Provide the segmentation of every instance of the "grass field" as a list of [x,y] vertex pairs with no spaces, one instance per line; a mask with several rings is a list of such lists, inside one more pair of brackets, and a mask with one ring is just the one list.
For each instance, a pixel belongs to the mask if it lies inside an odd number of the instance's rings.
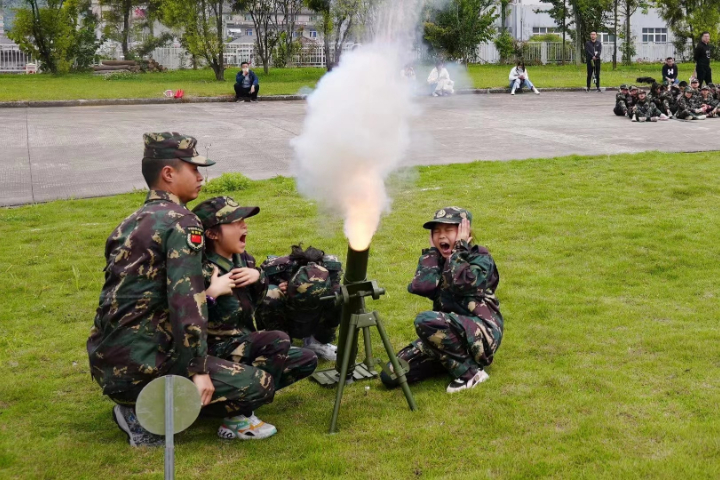
[[[502,277],[498,293],[506,322],[505,337],[489,373],[491,379],[474,390],[450,396],[444,392],[448,379],[442,377],[413,387],[420,411],[408,412],[400,391],[388,391],[375,381],[366,396],[362,383],[346,389],[337,435],[326,434],[334,394],[306,380],[279,393],[274,403],[258,410],[259,417],[278,426],[279,434],[264,442],[224,443],[215,437],[216,421],[203,419],[177,438],[177,478],[209,479],[430,478],[460,479],[561,478],[718,478],[720,474],[720,420],[715,409],[720,402],[720,287],[720,209],[720,153],[668,154],[654,152],[634,155],[565,158],[418,168],[393,184],[394,205],[373,241],[369,272],[389,293],[373,305],[384,317],[393,343],[398,349],[414,338],[412,319],[431,303],[405,292],[428,236],[421,226],[439,206],[461,205],[473,210],[475,238],[491,249]],[[85,347],[102,281],[104,240],[118,222],[143,202],[142,192],[107,198],[63,201],[0,211],[0,271],[2,275],[0,322],[0,478],[91,479],[162,478],[162,450],[131,450],[110,418],[111,404],[90,379]],[[317,215],[316,207],[297,196],[291,179],[278,178],[254,183],[247,190],[232,193],[240,203],[261,205],[262,213],[250,221],[249,251],[258,258],[285,251],[298,240],[344,256],[346,246],[339,223]],[[379,339],[375,338],[376,356],[382,355]]]
[[[206,70],[188,70],[125,76],[114,76],[112,81],[90,74],[71,74],[63,76],[39,75],[0,75],[0,101],[132,98],[160,98],[165,90],[185,89],[186,96],[192,97],[232,95],[236,69],[227,70],[225,82],[215,82],[213,72]],[[266,76],[260,68],[257,72],[261,83],[261,95],[297,94],[313,88],[326,70],[318,68],[296,68],[290,69],[272,69]],[[586,75],[585,66],[568,65],[564,66],[547,65],[527,67],[531,79],[539,88],[562,87],[584,87]],[[476,88],[507,87],[510,67],[501,65],[470,65],[466,75],[455,75],[459,86]],[[610,64],[604,64],[601,73],[601,85],[616,87],[623,83],[633,83],[638,76],[653,76],[660,79],[661,64],[639,64],[627,67],[621,66],[614,72]],[[681,78],[687,79],[694,69],[693,64],[680,65]],[[418,79],[423,82],[429,71],[429,67],[417,67]],[[720,64],[715,64],[716,71],[720,71]]]

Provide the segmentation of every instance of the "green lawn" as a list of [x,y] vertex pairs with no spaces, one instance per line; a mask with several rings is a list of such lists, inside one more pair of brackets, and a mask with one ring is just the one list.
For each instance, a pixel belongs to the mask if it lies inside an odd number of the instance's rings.
[[[369,272],[389,293],[371,306],[382,313],[393,343],[398,349],[414,338],[412,319],[431,303],[405,292],[428,236],[421,226],[439,206],[462,205],[474,212],[476,239],[492,250],[502,276],[498,294],[506,321],[506,333],[488,382],[471,391],[449,396],[443,392],[449,379],[439,378],[413,387],[420,411],[409,412],[400,391],[387,391],[376,381],[366,396],[362,383],[346,388],[338,435],[327,435],[334,394],[306,380],[279,393],[274,403],[257,411],[261,418],[278,426],[279,434],[267,441],[226,443],[215,438],[216,421],[203,419],[177,438],[177,478],[209,479],[430,478],[460,479],[511,478],[718,478],[720,474],[720,421],[716,409],[720,401],[720,261],[720,153],[670,154],[652,152],[634,155],[579,157],[420,168],[393,183],[394,205],[373,241]],[[0,478],[91,479],[162,478],[162,450],[132,450],[110,418],[111,404],[90,379],[84,347],[102,282],[104,240],[116,224],[143,202],[142,192],[107,198],[63,201],[0,211],[0,271],[2,275],[0,322]],[[346,246],[339,223],[318,215],[316,207],[297,196],[291,179],[278,178],[254,183],[246,190],[232,194],[242,203],[260,205],[264,211],[250,221],[249,249],[256,257],[285,252],[291,243],[301,241],[344,256]],[[375,354],[381,356],[380,340],[375,338]]]
[[[0,75],[0,101],[96,99],[121,98],[160,98],[165,90],[185,89],[186,97],[232,95],[236,69],[227,70],[225,82],[215,81],[212,71],[207,70],[188,70],[125,76],[114,76],[107,80],[103,77],[90,74],[71,74],[63,76],[39,75]],[[271,69],[269,74],[265,75],[258,69],[261,85],[261,95],[295,94],[305,92],[314,87],[325,71],[319,68],[294,68],[290,69]],[[531,80],[540,88],[561,87],[585,87],[586,66],[564,65],[528,66]],[[479,88],[507,87],[510,66],[496,65],[470,65],[466,78],[456,77],[459,86]],[[611,64],[603,64],[601,75],[602,85],[616,87],[623,83],[633,83],[638,76],[653,76],[660,79],[661,64],[640,64],[627,67],[620,66],[617,71],[612,71]],[[680,65],[681,78],[687,79],[695,68],[690,64]],[[418,79],[423,83],[429,71],[429,67],[417,67]],[[720,64],[715,64],[716,71],[720,71]]]

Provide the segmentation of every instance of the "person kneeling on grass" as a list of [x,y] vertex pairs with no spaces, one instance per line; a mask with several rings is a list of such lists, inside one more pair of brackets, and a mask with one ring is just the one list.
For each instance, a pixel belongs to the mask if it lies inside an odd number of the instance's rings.
[[254,71],[250,70],[248,62],[242,62],[241,66],[241,70],[236,76],[236,82],[234,86],[235,93],[236,95],[235,100],[239,102],[241,98],[246,102],[252,101],[256,103],[260,87],[258,78]]
[[[471,212],[458,207],[447,207],[436,212],[433,219],[423,225],[430,230],[430,248],[423,251],[413,280],[408,288],[409,292],[433,300],[433,310],[418,314],[414,323],[419,338],[398,353],[398,358],[410,366],[406,375],[408,382],[416,382],[443,372],[449,373],[454,379],[445,390],[450,393],[472,388],[490,378],[483,369],[491,364],[502,339],[504,323],[495,294],[499,281],[499,275],[494,260],[486,248],[472,244]],[[386,386],[393,387],[398,385],[397,379],[383,372],[380,377]]]
[[530,89],[536,94],[540,93],[530,81],[529,79],[529,75],[526,69],[523,61],[518,61],[515,67],[510,72],[509,76],[511,95],[515,95],[515,91],[520,87],[521,91],[524,86]]
[[269,256],[260,267],[268,277],[270,285],[267,293],[256,313],[258,328],[278,329],[287,333],[293,338],[303,339],[303,346],[317,354],[320,359],[336,361],[337,347],[331,343],[335,339],[336,331],[341,319],[342,307],[331,301],[321,301],[320,298],[330,296],[340,292],[342,275],[342,265],[337,256],[329,255],[311,246],[304,250],[301,245],[293,245],[290,255],[281,257]]
[[[253,322],[253,313],[267,291],[268,280],[264,273],[255,266],[255,258],[245,251],[248,229],[245,220],[259,213],[259,207],[240,207],[231,197],[215,197],[200,203],[193,210],[202,223],[206,242],[203,270],[209,307],[208,336],[208,350],[210,355],[231,361],[246,375],[248,380],[243,389],[244,395],[254,398],[267,390],[275,392],[312,374],[317,365],[317,357],[312,351],[291,346],[289,335],[279,331],[256,331]],[[277,431],[275,427],[258,419],[251,408],[245,408],[226,416],[218,431],[219,437],[227,439],[262,439],[274,435]],[[265,402],[254,402],[255,409],[263,403],[270,403],[274,397],[265,395]]]
[[668,115],[662,114],[655,104],[651,100],[647,98],[647,93],[642,89],[638,91],[638,101],[635,107],[631,120],[634,122],[656,122],[659,120],[668,120]]

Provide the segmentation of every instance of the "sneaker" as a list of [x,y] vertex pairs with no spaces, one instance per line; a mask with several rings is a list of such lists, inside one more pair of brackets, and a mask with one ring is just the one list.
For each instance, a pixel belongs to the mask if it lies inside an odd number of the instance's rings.
[[310,350],[316,354],[320,359],[332,361],[337,361],[337,346],[330,344],[325,344],[321,343],[314,338],[314,336],[311,336],[304,339],[304,347]]
[[632,122],[636,122],[638,121],[636,117],[633,116],[631,119]]
[[707,118],[706,115],[700,115],[696,118],[699,120],[703,120]]
[[659,120],[664,121],[670,120],[669,119],[669,117],[667,115],[663,114],[661,114],[659,118]]
[[127,434],[129,446],[136,447],[157,447],[164,446],[165,442],[163,436],[156,435],[144,429],[140,424],[133,409],[126,406],[116,405],[113,409],[113,419],[123,433]]
[[435,92],[433,92],[432,96],[435,97],[439,97],[440,95],[439,93]]
[[534,91],[533,92],[537,95],[541,94],[540,93],[536,88],[532,90]]
[[637,119],[639,120],[637,121],[641,122],[645,122],[648,120],[644,117],[641,117]]
[[658,117],[652,117],[651,116],[650,121],[654,123],[658,121]]
[[218,431],[218,437],[225,439],[256,440],[267,438],[276,434],[277,430],[275,426],[264,422],[258,418],[253,414],[249,417],[240,415],[230,418],[225,418]]
[[511,95],[515,95],[515,91],[511,91],[510,95],[511,93]]
[[483,382],[489,379],[489,375],[483,370],[479,370],[470,380],[466,380],[459,378],[450,383],[446,389],[447,393],[455,393],[467,389],[471,389]]

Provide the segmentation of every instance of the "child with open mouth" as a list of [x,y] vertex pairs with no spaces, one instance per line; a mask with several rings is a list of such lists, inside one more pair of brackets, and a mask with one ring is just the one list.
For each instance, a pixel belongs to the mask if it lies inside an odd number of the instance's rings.
[[[434,218],[424,224],[424,228],[430,230],[430,249],[423,250],[414,278],[408,288],[409,292],[433,300],[433,310],[422,312],[416,316],[414,325],[419,338],[398,353],[398,357],[408,368],[406,375],[408,382],[416,382],[440,373],[447,372],[454,378],[445,391],[452,393],[473,388],[490,377],[484,369],[491,364],[502,339],[504,323],[495,294],[499,281],[499,275],[493,258],[485,247],[473,245],[471,228],[472,216],[470,212],[458,207],[446,207],[436,212]],[[383,373],[381,378],[388,387],[397,386],[397,377]],[[392,372],[392,367],[388,364],[388,371]]]
[[209,355],[233,362],[238,366],[232,374],[247,379],[247,388],[242,390],[242,396],[237,399],[212,399],[216,401],[223,400],[226,410],[229,400],[236,410],[222,412],[225,417],[218,431],[219,437],[227,439],[260,439],[275,435],[277,428],[260,420],[253,414],[256,408],[272,401],[276,391],[312,374],[317,365],[317,356],[309,350],[292,346],[288,335],[280,331],[256,331],[254,324],[254,312],[266,294],[268,287],[267,277],[256,265],[255,258],[246,251],[248,228],[245,220],[260,213],[259,207],[242,207],[230,197],[214,197],[199,204],[193,210],[203,224],[205,245],[203,265],[208,306],[208,319],[207,338]]

